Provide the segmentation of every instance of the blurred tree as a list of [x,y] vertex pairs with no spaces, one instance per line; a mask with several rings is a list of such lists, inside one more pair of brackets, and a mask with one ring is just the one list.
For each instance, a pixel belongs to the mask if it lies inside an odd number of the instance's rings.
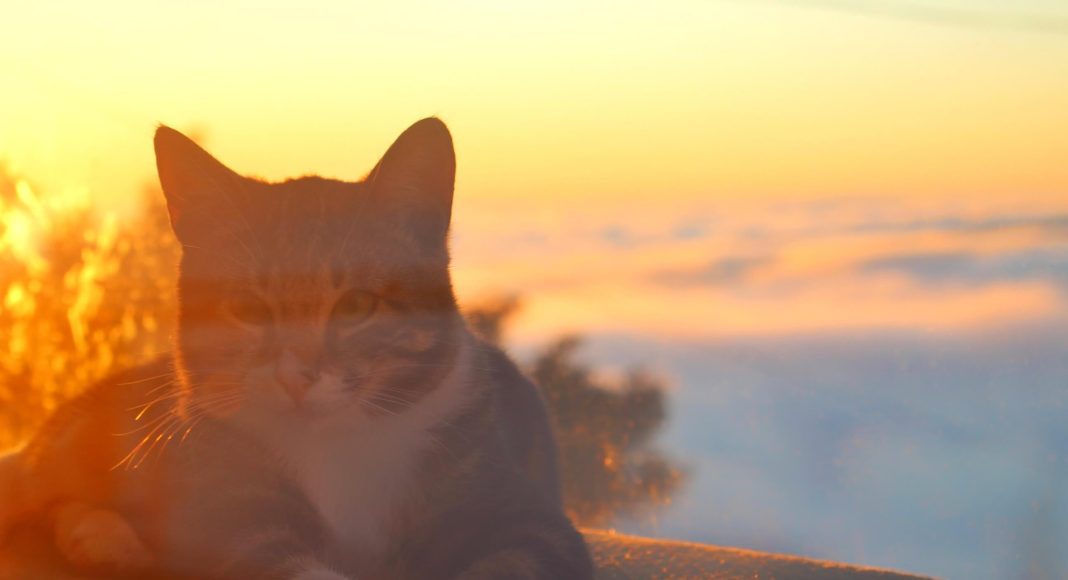
[[501,345],[503,340],[502,334],[504,330],[505,322],[519,310],[519,299],[514,296],[504,296],[466,311],[465,316],[474,331],[486,340],[496,345]]
[[[617,380],[605,378],[577,357],[582,342],[577,336],[559,338],[535,356],[525,370],[544,389],[557,432],[566,509],[580,526],[604,526],[619,518],[667,504],[684,481],[684,472],[680,467],[651,446],[652,439],[666,421],[665,381],[639,369],[631,370]],[[500,344],[507,321],[519,308],[519,300],[509,296],[469,310],[467,316],[475,330],[488,340]]]
[[159,190],[145,189],[145,211],[122,216],[95,208],[86,192],[51,192],[42,196],[26,181],[0,166],[0,451],[30,435],[52,408],[117,368],[130,367],[167,350],[172,326],[177,245],[170,233]]

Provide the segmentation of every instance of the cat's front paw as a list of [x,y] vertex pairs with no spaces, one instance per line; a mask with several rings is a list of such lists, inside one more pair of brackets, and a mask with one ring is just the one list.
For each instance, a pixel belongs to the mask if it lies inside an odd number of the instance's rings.
[[153,562],[153,557],[137,533],[123,517],[109,510],[88,508],[84,506],[73,506],[61,511],[56,519],[55,536],[58,549],[69,562],[79,567],[102,568],[119,571],[136,571],[148,568]]

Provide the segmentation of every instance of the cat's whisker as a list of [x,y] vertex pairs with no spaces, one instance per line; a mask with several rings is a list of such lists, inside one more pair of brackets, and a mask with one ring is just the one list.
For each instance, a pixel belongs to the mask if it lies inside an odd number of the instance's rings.
[[186,407],[187,415],[201,410],[212,409],[220,407],[243,398],[243,394],[237,390],[232,390],[224,392],[210,395],[191,400]]
[[180,440],[179,444],[185,443],[196,426],[203,422],[204,418],[203,416],[194,419],[190,425],[186,428]]
[[135,420],[139,420],[151,407],[163,401],[179,398],[185,393],[177,392],[170,392],[159,396],[152,400],[135,406],[126,408],[127,411],[139,410],[138,414],[135,418]]
[[399,400],[380,397],[370,397],[368,398],[380,404],[390,406],[395,409],[394,413],[398,414],[411,407],[413,402],[405,400]]
[[159,450],[157,459],[163,455],[171,442],[178,433],[184,431],[179,441],[179,445],[185,442],[195,426],[201,422],[204,418],[206,414],[202,413],[201,414],[190,417],[172,427],[162,446]]
[[446,444],[441,437],[432,433],[428,433],[427,438],[434,446],[437,450],[448,454],[453,461],[459,461],[460,459],[455,450]]
[[121,460],[111,469],[114,470],[121,466],[125,465],[127,469],[135,468],[131,464],[144,447],[160,430],[160,425],[167,424],[164,419],[173,421],[176,418],[173,416],[164,416],[148,434],[141,438],[135,447]]
[[116,383],[118,385],[123,386],[130,385],[139,384],[170,376],[174,375],[171,371],[153,376],[124,382]]
[[128,469],[138,469],[153,453],[157,453],[157,460],[164,452],[176,435],[184,429],[184,433],[179,441],[184,442],[189,436],[194,426],[199,423],[206,417],[211,405],[223,405],[239,398],[239,393],[231,391],[211,395],[198,403],[190,404],[190,414],[186,417],[174,415],[164,416],[168,421],[160,422],[153,431],[141,439],[140,443],[118,465],[126,463]]
[[411,405],[414,401],[408,398],[402,397],[392,394],[379,391],[375,391],[368,398],[380,400],[389,403],[395,403],[405,405]]
[[139,468],[149,456],[151,456],[152,452],[167,435],[170,430],[176,422],[181,422],[181,419],[173,416],[171,420],[151,438],[151,443],[147,449],[141,454],[140,458],[136,463],[132,465],[131,469],[135,470]]
[[[150,411],[153,406],[164,401],[179,399],[187,395],[181,391],[173,391],[159,396],[152,400],[136,406],[127,408],[126,411],[139,411],[134,420],[138,421],[146,414]],[[240,383],[213,383],[218,386],[235,386],[240,385]]]
[[129,431],[114,433],[113,435],[117,437],[126,437],[146,430],[150,430],[165,420],[170,416],[170,413],[165,413],[158,417],[155,417],[150,421],[140,426]]
[[144,396],[150,396],[162,390],[164,390],[177,384],[177,377],[172,379],[146,392]]
[[[136,429],[127,432],[114,434],[121,437],[132,435],[140,431],[148,430],[148,434],[143,437],[139,442],[115,467],[133,461],[152,438],[160,436],[175,425],[188,420],[179,416],[171,410]],[[188,408],[190,416],[194,416],[202,409],[206,409],[211,405],[223,406],[240,396],[236,391],[226,391],[205,397],[200,401],[191,402]],[[144,410],[134,419],[138,420],[143,416]],[[151,453],[154,444],[144,454]],[[140,464],[139,462],[133,468]]]
[[360,399],[359,401],[360,403],[368,406],[373,410],[388,416],[395,416],[398,414],[394,411],[392,411],[368,399]]

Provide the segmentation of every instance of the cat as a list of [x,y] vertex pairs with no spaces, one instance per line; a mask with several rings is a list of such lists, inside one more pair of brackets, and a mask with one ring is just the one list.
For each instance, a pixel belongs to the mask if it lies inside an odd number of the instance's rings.
[[0,460],[0,526],[20,537],[42,536],[65,560],[64,570],[107,577],[339,580],[350,578],[479,578],[591,579],[593,567],[585,543],[562,509],[553,435],[541,393],[503,352],[474,336],[457,308],[449,272],[448,236],[455,176],[455,155],[449,130],[438,118],[416,122],[400,136],[363,181],[352,183],[312,176],[274,184],[239,176],[179,132],[161,125],[154,138],[158,172],[175,234],[182,247],[178,280],[179,314],[173,355],[106,380],[61,407],[25,448]]

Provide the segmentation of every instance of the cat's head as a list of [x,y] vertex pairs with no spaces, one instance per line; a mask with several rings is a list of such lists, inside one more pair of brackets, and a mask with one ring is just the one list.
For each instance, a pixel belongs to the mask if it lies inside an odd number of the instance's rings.
[[179,282],[179,318],[175,360],[185,413],[229,417],[240,414],[317,417],[356,412],[370,418],[401,414],[441,383],[454,365],[462,329],[449,277],[447,240],[455,173],[455,157],[450,134],[441,120],[425,118],[403,133],[365,179],[357,184],[310,176],[273,184],[237,175],[176,130],[160,126],[155,137],[157,164],[174,231],[182,246]]

